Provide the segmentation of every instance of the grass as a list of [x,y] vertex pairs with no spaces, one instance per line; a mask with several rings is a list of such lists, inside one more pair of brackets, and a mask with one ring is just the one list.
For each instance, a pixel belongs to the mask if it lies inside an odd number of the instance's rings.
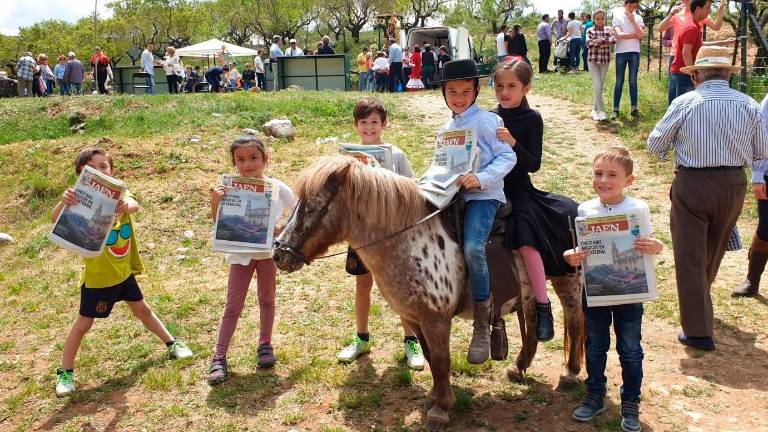
[[[291,184],[298,172],[320,155],[336,153],[337,142],[317,143],[318,138],[337,137],[339,141],[356,140],[350,114],[359,94],[284,92],[277,94],[85,97],[68,99],[0,101],[0,231],[12,234],[17,242],[0,246],[0,292],[5,300],[0,305],[0,425],[3,430],[89,430],[110,427],[117,430],[290,430],[346,431],[361,430],[421,430],[423,394],[433,385],[429,372],[412,372],[405,367],[399,321],[375,290],[370,324],[374,342],[371,354],[350,365],[338,365],[333,354],[354,336],[353,302],[354,280],[345,274],[341,257],[319,262],[297,274],[278,274],[278,313],[274,335],[278,364],[273,371],[258,370],[255,349],[259,335],[257,297],[252,290],[229,352],[230,381],[212,389],[204,382],[225,300],[227,269],[221,255],[210,251],[209,190],[231,166],[226,146],[247,127],[258,129],[268,118],[289,117],[298,131],[295,141],[266,139],[271,155],[268,173]],[[180,362],[167,360],[166,348],[136,320],[124,305],[117,305],[110,319],[98,320],[84,341],[75,365],[80,392],[67,399],[56,398],[52,392],[54,371],[59,364],[65,335],[77,313],[81,260],[49,243],[50,212],[63,190],[75,180],[70,163],[78,150],[88,145],[101,145],[114,154],[118,177],[126,181],[143,206],[136,222],[140,249],[147,271],[138,279],[147,300],[169,329],[195,351],[195,358]],[[452,340],[452,381],[458,402],[451,431],[478,428],[475,413],[506,416],[487,423],[487,430],[503,430],[512,422],[546,431],[545,409],[569,410],[583,393],[583,386],[574,394],[552,391],[560,367],[562,342],[543,343],[526,382],[513,384],[501,378],[519,346],[513,321],[508,322],[511,346],[509,361],[470,366],[464,358],[472,326],[457,319]],[[423,172],[429,161],[436,124],[444,121],[413,102],[419,98],[439,104],[440,94],[424,95],[381,95],[389,110],[389,125],[384,138],[404,149],[417,173]],[[572,131],[549,127],[546,131],[545,162],[536,179],[537,185],[582,200],[589,197],[588,166]],[[646,116],[636,123],[622,119],[603,130],[637,150],[659,109],[653,99],[665,93],[649,77],[641,76],[641,108]],[[717,312],[727,326],[757,333],[768,314],[745,300],[732,301],[714,289]],[[584,102],[592,96],[586,74],[536,78],[535,92]],[[678,320],[672,259],[658,265],[661,299],[647,308],[649,315],[673,323]],[[655,214],[663,214],[668,173],[642,159],[644,173],[663,188],[649,192]],[[74,109],[86,112],[88,125],[84,134],[72,135],[65,119]],[[709,383],[681,390],[690,401],[716,399],[726,392],[708,393]],[[744,214],[745,234],[755,226],[751,205]],[[492,96],[485,87],[479,102],[492,107]],[[596,425],[597,431],[615,427],[615,419]],[[182,235],[187,229],[195,234],[191,239]],[[566,114],[583,120],[583,114]],[[654,411],[661,416],[675,413]]]

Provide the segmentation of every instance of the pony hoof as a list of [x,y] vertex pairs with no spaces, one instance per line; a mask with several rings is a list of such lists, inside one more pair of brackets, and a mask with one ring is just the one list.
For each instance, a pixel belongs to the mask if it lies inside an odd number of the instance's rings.
[[427,430],[431,432],[434,431],[440,431],[443,427],[449,423],[449,416],[446,410],[443,409],[436,405],[428,411],[426,419],[427,426]]
[[432,400],[428,399],[425,404],[425,409],[428,413],[435,405],[435,400]]
[[579,383],[578,376],[570,374],[561,375],[558,383],[557,390],[569,390],[573,389],[577,387]]
[[514,382],[520,382],[524,381],[525,374],[525,370],[520,370],[510,364],[506,369],[506,375],[509,381]]

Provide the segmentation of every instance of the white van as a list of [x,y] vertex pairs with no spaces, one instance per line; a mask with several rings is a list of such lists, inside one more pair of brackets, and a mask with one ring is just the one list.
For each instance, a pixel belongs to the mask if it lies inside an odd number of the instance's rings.
[[401,46],[413,49],[414,45],[419,45],[422,49],[425,43],[431,44],[436,52],[441,46],[445,46],[448,50],[453,60],[468,59],[475,59],[475,50],[473,42],[467,29],[462,27],[457,28],[438,26],[436,27],[418,27],[410,29],[408,32],[402,31],[400,37]]

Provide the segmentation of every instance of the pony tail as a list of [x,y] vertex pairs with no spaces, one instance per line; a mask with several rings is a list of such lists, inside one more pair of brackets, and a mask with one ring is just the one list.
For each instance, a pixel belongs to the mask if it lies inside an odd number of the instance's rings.
[[520,107],[521,106],[525,108],[530,108],[530,106],[527,99],[527,96],[523,96]]

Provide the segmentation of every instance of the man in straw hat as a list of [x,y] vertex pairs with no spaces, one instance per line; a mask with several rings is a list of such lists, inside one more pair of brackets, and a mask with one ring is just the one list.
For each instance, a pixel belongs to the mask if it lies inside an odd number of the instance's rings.
[[446,104],[453,111],[450,120],[442,127],[441,132],[453,129],[475,129],[480,160],[478,169],[459,177],[458,184],[464,190],[463,195],[466,205],[463,236],[464,240],[464,254],[469,282],[474,302],[474,330],[467,358],[468,363],[481,364],[488,360],[490,348],[490,317],[491,313],[490,280],[486,257],[486,245],[497,210],[506,202],[504,191],[504,178],[513,168],[517,161],[516,154],[509,145],[499,139],[497,135],[498,128],[503,127],[503,122],[500,117],[479,107],[476,102],[479,92],[479,78],[475,61],[468,59],[447,62],[444,67],[443,79],[439,81]]
[[740,69],[731,65],[729,48],[713,46],[700,48],[693,64],[679,69],[691,75],[697,88],[675,99],[649,136],[647,142],[648,150],[665,160],[669,150],[674,149],[676,173],[670,192],[671,205],[670,220],[682,330],[678,335],[679,342],[700,350],[711,351],[715,349],[713,334],[713,312],[710,290],[726,248],[729,237],[743,206],[746,189],[745,164],[768,158],[768,140],[758,104],[751,98],[730,88],[728,82],[731,75]]

